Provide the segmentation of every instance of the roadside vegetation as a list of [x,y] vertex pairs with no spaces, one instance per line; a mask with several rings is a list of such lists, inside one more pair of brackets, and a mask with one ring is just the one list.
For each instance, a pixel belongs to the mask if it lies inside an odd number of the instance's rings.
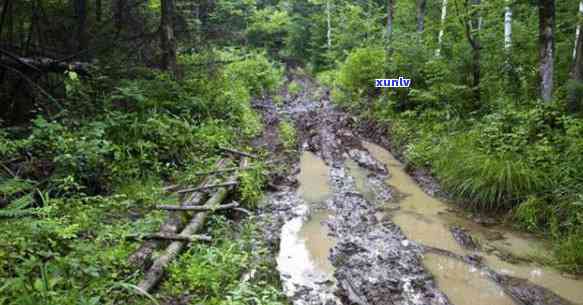
[[[130,78],[115,79],[105,75],[99,76],[100,83],[84,82],[70,75],[66,77],[68,98],[60,101],[65,109],[58,119],[49,120],[43,116],[34,117],[27,128],[5,128],[0,135],[2,177],[0,181],[0,229],[2,236],[0,247],[0,303],[23,304],[102,304],[123,300],[150,303],[133,285],[142,273],[128,265],[128,256],[141,244],[131,236],[157,231],[166,214],[155,209],[155,204],[176,202],[177,197],[165,195],[162,190],[166,184],[195,184],[202,178],[194,172],[210,170],[220,154],[217,148],[221,146],[239,146],[262,130],[262,125],[257,114],[250,107],[251,96],[274,91],[279,84],[282,71],[262,54],[253,52],[239,53],[227,52],[219,55],[234,61],[214,71],[186,68],[181,80],[175,80],[168,73],[151,70],[135,74]],[[215,278],[222,275],[203,272],[191,288],[178,285],[181,279],[171,274],[171,283],[187,292],[215,291],[215,295],[201,295],[211,304],[244,304],[248,299],[256,297],[272,302],[278,298],[275,280],[269,283],[253,281],[237,287],[241,276],[247,271],[245,264],[257,249],[250,249],[250,240],[257,232],[249,223],[236,232],[223,227],[210,248],[206,244],[194,249],[177,262],[177,266],[193,269],[208,260],[215,272],[227,272],[230,276],[217,282]],[[247,172],[242,180],[241,196],[244,206],[253,208],[260,197],[264,178],[260,169]],[[183,55],[178,59],[187,68],[208,60],[202,55]],[[163,289],[161,298],[178,297],[177,289]],[[247,239],[222,240],[229,234],[244,234]],[[189,260],[204,248],[204,252],[195,262]],[[215,227],[227,221],[217,216]],[[216,262],[213,252],[225,257]],[[231,294],[218,293],[225,289],[234,290]],[[227,271],[219,271],[230,266],[237,268]]]
[[[71,0],[5,0],[0,6],[0,248],[0,304],[284,304],[274,267],[253,217],[236,220],[220,214],[210,218],[212,243],[193,246],[171,266],[164,283],[151,295],[138,290],[135,285],[144,272],[129,265],[128,258],[139,245],[134,236],[157,231],[166,215],[154,206],[178,201],[163,191],[169,185],[195,185],[203,178],[195,173],[212,170],[223,146],[249,151],[250,140],[260,135],[263,127],[260,116],[253,110],[252,99],[273,96],[284,81],[284,63],[315,77],[331,89],[331,99],[363,122],[374,121],[389,129],[386,135],[411,166],[430,169],[447,191],[468,209],[502,214],[518,228],[550,237],[554,242],[554,264],[568,272],[583,273],[583,35],[574,35],[583,18],[577,14],[577,1],[554,2],[454,1],[372,1],[319,0],[263,1],[222,0],[192,4],[176,0]],[[253,169],[242,174],[236,198],[246,210],[257,208],[265,182],[266,163],[254,162]],[[298,147],[294,124],[283,120],[278,129],[284,148],[290,151]],[[374,89],[374,78],[412,78],[412,88]],[[504,17],[509,10],[514,12],[510,36],[504,30]],[[302,93],[302,83],[291,82],[287,93],[292,96]],[[541,25],[554,29],[549,37],[536,38]],[[282,96],[271,97],[277,105],[285,102]]]
[[[557,48],[554,97],[546,101],[540,95],[540,80],[537,76],[539,66],[537,44],[531,34],[540,17],[532,12],[530,4],[515,4],[511,8],[520,15],[511,21],[515,30],[511,48],[504,48],[503,19],[498,18],[506,5],[497,2],[474,7],[472,12],[483,16],[484,27],[469,34],[481,39],[480,83],[474,84],[472,47],[464,37],[463,23],[471,22],[473,14],[455,11],[455,2],[451,18],[441,26],[430,17],[422,34],[407,22],[415,19],[415,9],[406,4],[396,6],[394,23],[400,23],[389,42],[379,37],[376,43],[363,44],[353,49],[331,69],[319,72],[318,79],[333,88],[332,95],[336,103],[358,115],[359,120],[380,123],[389,130],[387,135],[397,153],[401,154],[410,167],[428,168],[447,191],[461,206],[477,211],[504,215],[507,222],[520,229],[545,235],[554,240],[555,259],[551,262],[565,271],[583,273],[583,113],[579,91],[580,81],[571,79],[573,63],[564,59],[571,58],[574,45],[573,39],[577,16],[569,3],[557,3],[557,25],[567,30],[555,33]],[[412,88],[374,88],[374,78],[393,78],[399,75],[412,79]],[[444,41],[440,47],[436,40],[439,30],[446,28]],[[441,47],[441,53],[438,57],[435,50]],[[382,33],[380,26],[375,32]]]

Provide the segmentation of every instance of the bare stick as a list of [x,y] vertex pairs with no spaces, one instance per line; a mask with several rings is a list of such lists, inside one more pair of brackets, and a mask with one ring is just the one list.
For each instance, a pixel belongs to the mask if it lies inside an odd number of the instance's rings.
[[[182,241],[173,241],[166,250],[153,264],[149,270],[145,273],[144,278],[138,285],[139,288],[147,292],[151,290],[159,283],[163,276],[167,267],[178,255],[184,248],[187,243]],[[189,223],[179,235],[188,237],[201,230],[209,213],[205,211],[196,214]],[[218,188],[212,197],[208,199],[205,205],[208,206],[218,206],[226,198],[229,191],[232,190],[232,186],[228,187]],[[242,158],[241,163],[242,167],[246,166],[247,162],[245,158]],[[230,179],[231,182],[235,182],[236,176],[232,176]]]
[[[154,251],[161,243],[157,240],[148,240],[129,257],[129,263],[135,266],[143,267],[148,260],[152,255]],[[180,214],[172,212],[160,227],[158,234],[175,234],[182,225]],[[182,202],[183,205],[195,205],[204,199],[204,193],[193,193],[191,196]],[[223,167],[226,163],[226,159],[222,159],[217,162],[216,166],[219,168]],[[210,177],[205,178],[201,184],[202,186],[210,184]]]
[[198,240],[207,241],[212,241],[212,238],[206,235],[202,235],[182,236],[178,235],[162,234],[150,234],[146,235],[140,237],[143,239],[148,240],[169,240],[174,241],[193,242]]
[[235,167],[223,169],[220,169],[212,171],[204,172],[199,172],[195,174],[200,176],[213,174],[220,173],[235,172],[233,171],[247,170],[257,168],[257,166],[251,166],[243,168]]
[[170,185],[168,186],[167,186],[162,189],[164,193],[165,192],[172,192],[176,190],[179,186],[180,185]]
[[203,190],[211,189],[215,188],[219,188],[237,185],[238,184],[236,181],[232,181],[230,182],[222,183],[210,185],[203,186],[194,188],[190,188],[177,191],[177,193],[181,194],[184,193],[195,192]]
[[238,207],[240,203],[236,202],[232,203],[218,206],[180,206],[166,205],[162,205],[155,207],[158,209],[174,211],[212,211],[228,209]]
[[219,149],[227,152],[240,155],[246,157],[257,159],[258,157],[256,155],[240,151],[229,148],[221,147],[219,147]]

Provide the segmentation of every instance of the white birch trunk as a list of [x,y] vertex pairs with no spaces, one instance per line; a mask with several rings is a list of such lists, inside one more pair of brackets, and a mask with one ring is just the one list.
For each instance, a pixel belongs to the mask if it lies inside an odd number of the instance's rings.
[[443,40],[445,25],[445,21],[447,14],[447,0],[442,0],[441,22],[441,27],[438,36],[438,47],[436,51],[436,55],[438,58],[441,54],[441,51]]
[[386,35],[386,39],[389,43],[391,40],[393,29],[394,7],[396,0],[388,0],[387,3],[387,18]]
[[327,48],[330,49],[331,49],[332,45],[332,41],[331,34],[332,31],[331,26],[331,15],[330,0],[327,0],[326,3],[327,21]]
[[512,10],[510,6],[506,6],[505,10],[504,27],[504,47],[507,52],[510,52],[512,44]]
[[[573,49],[573,60],[575,60],[577,55],[577,43],[581,30],[581,22],[578,20],[576,30],[575,45]],[[579,12],[578,19],[582,18],[583,18],[583,0],[581,0],[579,4]]]

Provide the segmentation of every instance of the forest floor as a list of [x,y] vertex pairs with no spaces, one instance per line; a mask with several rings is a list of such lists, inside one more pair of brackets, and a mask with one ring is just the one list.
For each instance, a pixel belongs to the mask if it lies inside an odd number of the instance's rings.
[[[583,297],[578,289],[583,283],[537,263],[537,255],[541,255],[544,244],[520,233],[509,230],[492,218],[468,213],[451,204],[446,204],[436,197],[445,197],[437,182],[422,169],[406,169],[390,152],[391,145],[386,131],[371,122],[361,122],[334,106],[329,99],[328,91],[299,69],[288,73],[288,78],[278,97],[258,99],[254,103],[255,109],[262,114],[265,128],[261,136],[254,141],[254,147],[267,149],[275,157],[287,159],[287,169],[269,174],[269,190],[261,207],[259,219],[266,240],[277,260],[284,291],[293,304],[494,304],[580,304]],[[296,131],[295,147],[286,149],[281,124],[294,124]]]

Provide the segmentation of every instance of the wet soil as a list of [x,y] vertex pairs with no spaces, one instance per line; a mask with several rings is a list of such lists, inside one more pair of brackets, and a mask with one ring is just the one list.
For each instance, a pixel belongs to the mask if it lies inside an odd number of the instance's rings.
[[[336,109],[328,99],[328,94],[309,77],[291,73],[289,77],[304,88],[298,95],[291,95],[282,89],[283,105],[277,105],[270,99],[256,101],[256,108],[263,114],[266,131],[255,144],[265,148],[275,157],[285,155],[288,161],[286,169],[271,174],[270,181],[273,190],[265,196],[259,219],[267,242],[277,254],[278,267],[285,292],[293,304],[551,304],[581,304],[583,282],[564,277],[557,272],[522,260],[517,264],[504,260],[502,253],[511,253],[513,257],[524,257],[528,248],[538,248],[518,235],[494,226],[488,221],[483,225],[459,216],[459,211],[432,196],[442,194],[437,184],[423,171],[408,175],[403,165],[384,148],[362,140],[363,129],[356,131],[351,128],[355,122],[350,116]],[[291,120],[296,125],[298,136],[298,151],[287,156],[281,148],[277,133],[277,124],[282,119]],[[389,145],[379,129],[369,128],[369,137],[377,139],[382,146]]]

